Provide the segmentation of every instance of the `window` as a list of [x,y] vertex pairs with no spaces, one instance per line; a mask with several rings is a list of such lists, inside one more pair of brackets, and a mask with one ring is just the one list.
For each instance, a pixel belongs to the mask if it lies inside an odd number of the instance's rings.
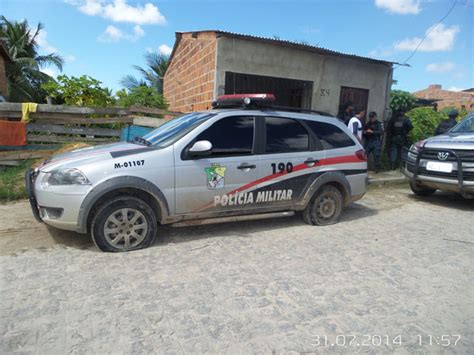
[[254,131],[254,117],[228,117],[222,119],[215,123],[209,128],[200,134],[195,141],[208,140],[212,145],[212,149],[211,156],[229,156],[248,155],[252,154]]
[[308,125],[318,137],[324,149],[334,149],[346,147],[353,146],[355,145],[354,141],[345,133],[338,127],[334,125],[322,122],[316,121],[305,121]]
[[293,119],[272,117],[266,117],[266,153],[279,153],[292,152],[309,151],[309,136],[307,131],[300,123]]

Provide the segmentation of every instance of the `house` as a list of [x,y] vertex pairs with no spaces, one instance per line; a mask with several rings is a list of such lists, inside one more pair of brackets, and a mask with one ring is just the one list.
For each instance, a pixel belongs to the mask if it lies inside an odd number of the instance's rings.
[[171,110],[185,112],[205,110],[211,107],[211,103],[218,95],[240,93],[272,93],[276,95],[277,105],[296,107],[321,111],[336,115],[344,104],[351,102],[356,106],[371,111],[376,111],[380,117],[388,117],[389,111],[390,90],[392,83],[392,67],[394,63],[335,51],[315,46],[277,39],[259,37],[214,30],[192,32],[177,32],[169,66],[164,78],[164,95]]
[[7,85],[6,70],[6,64],[7,62],[11,62],[11,58],[4,43],[0,40],[0,97],[6,98],[8,93],[7,91],[8,87]]
[[412,94],[419,99],[430,100],[438,109],[442,109],[447,107],[451,107],[456,108],[460,110],[470,110],[474,109],[474,89],[467,89],[463,91],[454,91],[446,90],[442,89],[442,85],[434,84],[427,88],[419,91],[413,92]]

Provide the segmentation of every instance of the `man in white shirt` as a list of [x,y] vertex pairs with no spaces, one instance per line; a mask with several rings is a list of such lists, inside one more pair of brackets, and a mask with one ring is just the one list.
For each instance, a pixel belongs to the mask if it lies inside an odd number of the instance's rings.
[[358,111],[358,113],[353,117],[349,120],[348,125],[349,130],[357,137],[360,142],[362,142],[363,126],[364,126],[363,121],[364,118],[366,113],[363,109],[362,111]]

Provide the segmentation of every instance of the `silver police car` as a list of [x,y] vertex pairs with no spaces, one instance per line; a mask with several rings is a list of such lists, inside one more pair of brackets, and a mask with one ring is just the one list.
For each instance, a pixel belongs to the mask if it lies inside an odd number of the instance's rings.
[[169,121],[133,143],[124,142],[86,148],[54,156],[38,168],[27,173],[26,182],[33,213],[38,220],[56,228],[91,234],[94,243],[101,251],[118,252],[138,249],[150,246],[159,233],[159,225],[170,224],[177,226],[288,216],[301,211],[305,222],[312,225],[328,225],[337,222],[344,206],[363,197],[367,187],[367,159],[362,146],[342,122],[333,117],[284,111],[264,104],[274,99],[271,94],[255,95],[236,95],[221,97],[218,101],[217,108],[207,112],[194,112]]

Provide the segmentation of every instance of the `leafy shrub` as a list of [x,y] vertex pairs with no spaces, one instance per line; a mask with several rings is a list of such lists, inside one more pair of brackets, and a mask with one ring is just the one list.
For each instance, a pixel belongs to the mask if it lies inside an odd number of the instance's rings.
[[409,136],[410,139],[413,143],[433,136],[435,130],[438,125],[442,120],[447,118],[447,114],[442,112],[438,112],[434,111],[431,107],[419,107],[411,110],[406,114],[410,118],[414,128],[410,133]]
[[402,110],[407,111],[413,108],[415,104],[416,100],[416,97],[415,97],[408,92],[400,90],[393,90],[391,93],[391,99],[390,108],[394,113],[397,111]]
[[56,103],[64,103],[68,105],[99,107],[103,107],[112,105],[115,103],[115,99],[112,95],[111,91],[107,88],[102,87],[100,81],[89,76],[85,75],[78,77],[63,75],[59,75],[56,81],[50,81],[42,85],[42,87],[48,94],[48,96],[54,99]]
[[164,109],[166,108],[166,104],[163,97],[155,88],[141,85],[130,88],[131,89],[126,90],[124,89],[117,92],[118,102],[119,106],[127,107],[132,106],[139,106],[152,107]]

